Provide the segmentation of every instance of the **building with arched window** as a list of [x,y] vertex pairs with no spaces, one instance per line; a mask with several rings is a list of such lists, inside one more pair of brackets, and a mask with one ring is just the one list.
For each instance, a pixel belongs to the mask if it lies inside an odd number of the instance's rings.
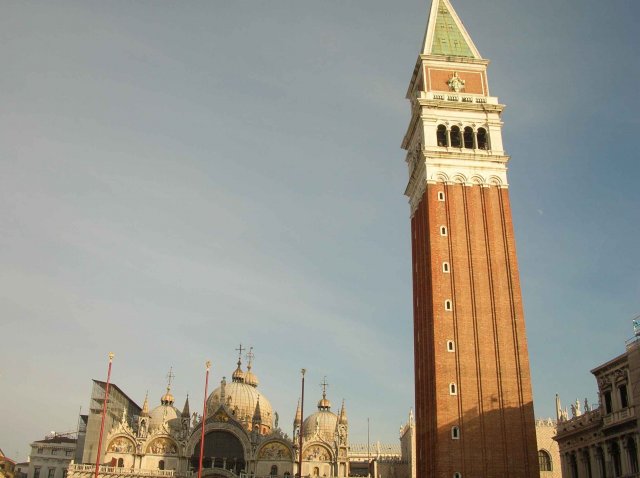
[[638,453],[640,433],[636,404],[640,404],[640,338],[637,336],[626,342],[626,352],[591,370],[598,384],[599,406],[590,406],[587,401],[583,404],[578,400],[571,405],[571,418],[568,409],[562,409],[559,398],[556,399],[558,422],[556,440],[559,446],[563,478],[640,476],[640,457]]
[[536,434],[538,453],[538,462],[540,470],[540,478],[562,478],[562,473],[560,463],[559,446],[553,439],[556,434],[557,424],[556,420],[550,419],[543,420],[536,420]]

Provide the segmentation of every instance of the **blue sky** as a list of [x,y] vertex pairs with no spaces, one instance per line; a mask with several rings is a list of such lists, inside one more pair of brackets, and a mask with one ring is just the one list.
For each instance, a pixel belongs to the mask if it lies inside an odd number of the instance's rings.
[[[409,210],[403,193],[407,178],[401,142],[410,115],[405,93],[427,24],[427,0],[294,1],[235,2],[4,2],[0,23],[0,317],[3,342],[0,352],[0,446],[10,456],[25,459],[29,443],[48,432],[74,430],[79,407],[87,408],[92,378],[105,378],[107,352],[116,352],[113,381],[141,403],[148,389],[152,405],[158,405],[170,365],[176,374],[173,390],[180,407],[189,392],[194,404],[201,401],[204,360],[213,360],[212,383],[233,372],[237,343],[254,346],[261,391],[280,414],[282,427],[289,432],[299,393],[299,368],[308,368],[307,410],[314,409],[325,374],[335,408],[345,397],[354,443],[366,441],[366,419],[371,416],[372,438],[392,443],[413,402]],[[506,104],[504,140],[511,160],[509,176],[526,315],[536,412],[539,417],[552,416],[554,396],[596,400],[596,383],[587,371],[624,350],[624,340],[632,334],[631,319],[640,312],[639,193],[637,89],[640,6],[636,0],[541,0],[533,2],[454,0],[454,5],[483,56],[490,59],[490,91]]]

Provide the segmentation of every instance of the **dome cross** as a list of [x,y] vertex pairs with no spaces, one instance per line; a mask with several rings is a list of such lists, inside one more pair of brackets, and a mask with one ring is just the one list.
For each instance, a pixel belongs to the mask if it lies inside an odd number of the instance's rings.
[[167,389],[170,389],[173,378],[175,378],[175,373],[174,375],[172,371],[172,367],[171,365],[170,370],[167,375],[167,381],[168,379],[167,385]]
[[245,356],[248,362],[249,366],[251,366],[254,359],[255,359],[255,355],[253,352],[253,347],[251,347],[250,346],[249,351]]
[[323,398],[326,398],[326,389],[329,385],[328,381],[327,383],[327,378],[326,375],[320,385],[322,387],[323,391]]
[[239,360],[241,360],[242,354],[242,352],[246,350],[247,349],[243,347],[241,343],[239,346],[239,348],[235,349],[235,350],[239,352]]

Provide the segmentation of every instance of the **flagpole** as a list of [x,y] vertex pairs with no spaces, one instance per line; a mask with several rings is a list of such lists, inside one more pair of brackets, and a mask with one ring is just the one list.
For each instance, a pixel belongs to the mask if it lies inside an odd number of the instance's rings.
[[104,428],[107,406],[109,394],[110,383],[110,379],[112,367],[112,362],[114,357],[114,353],[110,352],[108,356],[109,358],[108,372],[106,385],[105,396],[102,414],[100,431],[97,452],[95,471],[94,477],[98,478],[100,462],[100,459],[102,444]]
[[302,377],[301,384],[302,388],[301,399],[301,418],[299,436],[299,452],[298,477],[302,478],[302,454],[303,438],[304,416],[304,411],[303,413],[304,405],[304,397],[305,381],[305,377],[306,369],[302,369],[301,372]]
[[371,465],[370,444],[370,420],[371,419],[367,418],[367,441],[368,461],[368,476],[371,476]]
[[207,405],[208,383],[209,377],[209,373],[211,366],[211,362],[207,360],[206,365],[206,372],[205,387],[203,409],[201,429],[201,439],[199,461],[198,474],[198,478],[201,478],[202,474],[202,469],[204,446],[205,424],[206,419]]

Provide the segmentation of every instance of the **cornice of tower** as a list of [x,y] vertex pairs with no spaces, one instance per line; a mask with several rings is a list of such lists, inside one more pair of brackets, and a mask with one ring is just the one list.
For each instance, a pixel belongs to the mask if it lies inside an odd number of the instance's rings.
[[477,159],[469,160],[461,160],[460,156],[452,154],[448,157],[429,157],[416,166],[404,193],[409,199],[411,217],[413,217],[423,199],[427,185],[440,183],[448,185],[461,184],[468,187],[498,187],[502,189],[508,189],[506,163],[510,160],[508,156],[497,157],[493,155],[483,167],[479,168]]

